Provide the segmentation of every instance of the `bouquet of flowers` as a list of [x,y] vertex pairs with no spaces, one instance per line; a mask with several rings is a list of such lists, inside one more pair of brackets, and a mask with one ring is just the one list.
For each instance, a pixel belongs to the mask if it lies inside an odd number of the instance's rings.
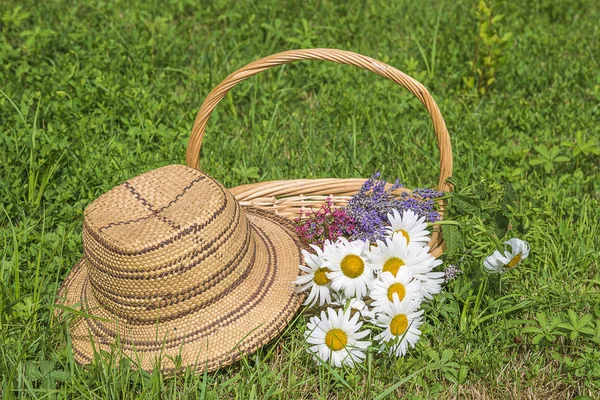
[[[442,220],[435,203],[445,194],[429,189],[415,189],[412,193],[404,192],[397,198],[391,193],[402,186],[397,180],[388,190],[378,172],[366,182],[346,207],[334,209],[329,199],[319,211],[305,213],[295,221],[297,233],[312,252],[303,250],[305,265],[299,265],[303,273],[296,281],[298,291],[309,293],[304,304],[317,313],[308,320],[305,337],[314,360],[328,363],[334,367],[349,366],[362,362],[370,349],[400,358],[419,341],[421,334],[420,327],[424,321],[422,304],[441,291],[444,284],[462,272],[453,265],[444,270],[436,270],[443,262],[429,253],[430,225]],[[528,245],[517,238],[506,242],[514,251],[502,254],[497,251],[485,260],[485,267],[491,272],[503,272],[505,267],[512,268],[528,255]]]

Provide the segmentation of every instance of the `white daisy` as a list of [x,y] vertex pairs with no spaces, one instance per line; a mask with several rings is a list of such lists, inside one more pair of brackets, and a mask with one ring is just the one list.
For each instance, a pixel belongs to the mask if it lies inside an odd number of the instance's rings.
[[432,271],[427,273],[415,274],[415,279],[420,282],[420,294],[426,299],[432,299],[434,294],[440,293],[443,285],[445,281],[445,274],[443,271],[441,272]]
[[395,235],[385,239],[385,242],[378,240],[375,246],[371,246],[367,255],[372,264],[375,271],[390,272],[395,276],[401,267],[407,264],[409,254],[408,253],[408,247],[406,239],[401,235]]
[[420,290],[423,297],[427,299],[431,299],[433,295],[440,292],[445,279],[445,273],[442,271],[433,271],[433,269],[442,264],[442,261],[434,257],[429,253],[430,249],[428,246],[423,247],[410,244],[412,245],[408,245],[408,254],[406,267],[410,268],[414,273],[415,279],[420,282]]
[[386,329],[374,338],[375,341],[382,341],[384,344],[380,351],[386,350],[389,354],[394,354],[398,357],[404,356],[410,344],[413,349],[421,334],[419,328],[423,323],[422,315],[424,310],[417,311],[419,305],[415,302],[403,302],[395,301],[386,306],[383,312],[377,314],[376,325]]
[[340,309],[336,313],[332,308],[327,308],[327,314],[323,310],[319,316],[313,316],[307,324],[307,330],[305,333],[305,340],[311,345],[308,350],[316,360],[321,360],[335,367],[340,367],[343,365],[352,366],[356,363],[362,363],[366,355],[364,352],[370,345],[370,341],[363,341],[359,340],[369,335],[370,330],[359,331],[363,322],[358,322],[359,314],[357,313],[352,317],[350,317],[350,310],[344,311]]
[[326,274],[331,281],[331,289],[338,291],[343,291],[347,298],[354,297],[361,298],[367,295],[373,276],[373,269],[365,254],[368,243],[359,240],[350,242],[344,238],[340,238],[335,248],[329,253],[323,266],[329,268],[331,272]]
[[423,247],[418,244],[407,244],[406,239],[401,235],[395,235],[385,239],[385,242],[377,241],[377,246],[372,246],[367,255],[371,261],[375,271],[390,272],[395,276],[402,269],[411,269],[415,279],[422,283],[420,288],[422,296],[428,299],[432,298],[432,295],[440,292],[444,279],[444,273],[431,271],[436,267],[442,264],[442,261],[435,258],[429,253],[430,248],[427,246]]
[[484,260],[484,267],[491,273],[503,273],[515,267],[524,259],[528,257],[530,249],[528,242],[515,238],[513,238],[503,243],[512,247],[510,252],[505,250],[503,255],[497,250],[491,255]]
[[430,240],[430,233],[427,229],[427,224],[425,221],[425,217],[419,217],[413,210],[405,210],[401,215],[397,210],[393,210],[392,214],[388,214],[388,219],[391,226],[387,227],[388,235],[400,235],[404,236],[408,244],[417,244],[424,246],[428,244]]
[[310,245],[317,254],[312,254],[305,250],[302,250],[306,266],[300,264],[299,269],[306,273],[298,277],[295,282],[298,285],[297,292],[304,292],[310,290],[308,297],[303,304],[311,307],[317,303],[321,306],[327,303],[331,303],[330,284],[330,280],[325,273],[330,272],[328,268],[323,266],[324,261],[324,250],[314,245]]
[[375,312],[371,310],[367,304],[362,300],[355,298],[351,298],[347,299],[342,293],[335,292],[331,295],[333,300],[331,304],[340,306],[345,310],[350,310],[352,317],[355,313],[359,313],[364,320],[372,320],[375,316]]
[[400,302],[415,302],[420,303],[422,299],[420,291],[420,284],[418,280],[413,279],[414,275],[411,269],[407,268],[401,268],[395,277],[391,272],[383,272],[378,279],[373,282],[373,287],[369,295],[373,301],[372,306],[377,310],[388,305],[396,300]]

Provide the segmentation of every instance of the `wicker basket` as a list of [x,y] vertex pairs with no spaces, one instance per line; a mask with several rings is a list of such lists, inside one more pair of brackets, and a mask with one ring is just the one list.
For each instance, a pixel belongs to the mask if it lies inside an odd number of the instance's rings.
[[[250,63],[232,74],[211,91],[203,103],[195,120],[186,155],[187,165],[194,168],[198,166],[201,143],[211,112],[226,95],[228,91],[240,82],[256,74],[272,67],[300,60],[324,60],[356,66],[376,73],[400,85],[416,96],[423,104],[431,116],[438,143],[440,155],[440,173],[437,190],[444,191],[452,190],[445,180],[452,174],[452,155],[450,139],[445,123],[437,105],[425,87],[412,78],[393,67],[368,57],[347,51],[332,49],[308,49],[288,51],[269,56]],[[230,189],[242,205],[251,206],[270,211],[291,219],[298,217],[302,211],[320,207],[327,198],[331,198],[335,207],[344,206],[365,182],[365,178],[355,178],[345,179],[332,178],[328,179],[303,179],[270,181],[238,186]],[[439,225],[434,230],[430,243],[431,253],[437,257],[443,252],[444,244]],[[393,193],[397,195],[409,189],[401,189]]]

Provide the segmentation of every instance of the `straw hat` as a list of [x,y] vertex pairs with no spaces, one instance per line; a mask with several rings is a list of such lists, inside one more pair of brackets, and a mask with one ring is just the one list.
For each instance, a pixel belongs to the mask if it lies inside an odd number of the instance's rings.
[[59,304],[80,309],[86,315],[74,317],[69,326],[75,359],[82,364],[90,363],[96,351],[118,348],[148,371],[158,364],[165,373],[190,365],[198,372],[215,369],[230,364],[243,355],[252,353],[280,333],[298,309],[303,298],[292,290],[301,260],[300,243],[290,222],[274,214],[250,208],[242,208],[229,191],[204,172],[182,165],[169,165],[134,178],[114,188],[91,203],[84,212],[83,231],[84,256],[69,273],[59,292]]

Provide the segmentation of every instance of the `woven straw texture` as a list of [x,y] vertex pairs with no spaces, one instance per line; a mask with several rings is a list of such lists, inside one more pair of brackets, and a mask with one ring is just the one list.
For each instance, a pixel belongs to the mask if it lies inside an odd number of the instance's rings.
[[75,358],[80,363],[90,363],[95,350],[109,351],[117,343],[126,355],[139,362],[142,368],[149,370],[159,361],[163,371],[169,372],[179,367],[172,361],[180,355],[182,367],[193,366],[197,372],[216,369],[231,363],[244,354],[249,354],[280,333],[301,305],[302,297],[294,293],[293,286],[301,261],[300,244],[291,224],[284,218],[257,209],[243,208],[223,186],[201,171],[181,165],[170,165],[138,176],[114,188],[91,203],[85,210],[83,228],[84,256],[68,275],[59,292],[60,303],[69,307],[79,307],[92,317],[76,317],[71,321],[70,330]]
[[[201,144],[211,113],[218,104],[235,85],[256,74],[273,67],[302,60],[322,60],[355,66],[375,73],[398,84],[416,96],[425,107],[431,118],[436,136],[440,155],[438,187],[438,191],[448,191],[453,188],[445,181],[452,173],[452,153],[450,139],[444,120],[437,105],[425,87],[414,79],[393,67],[377,60],[352,52],[333,49],[307,49],[288,51],[269,56],[253,62],[233,73],[211,91],[203,103],[196,117],[186,156],[187,166],[198,167]],[[240,186],[230,189],[241,204],[267,210],[291,219],[301,216],[301,212],[320,207],[327,198],[331,198],[335,207],[345,206],[352,195],[356,194],[366,179],[355,178],[345,179],[328,178],[330,179],[301,179],[272,181]],[[437,257],[443,252],[444,245],[440,228],[435,227],[429,246],[432,254]],[[394,193],[398,197],[404,189]],[[442,213],[444,204],[440,202]]]

